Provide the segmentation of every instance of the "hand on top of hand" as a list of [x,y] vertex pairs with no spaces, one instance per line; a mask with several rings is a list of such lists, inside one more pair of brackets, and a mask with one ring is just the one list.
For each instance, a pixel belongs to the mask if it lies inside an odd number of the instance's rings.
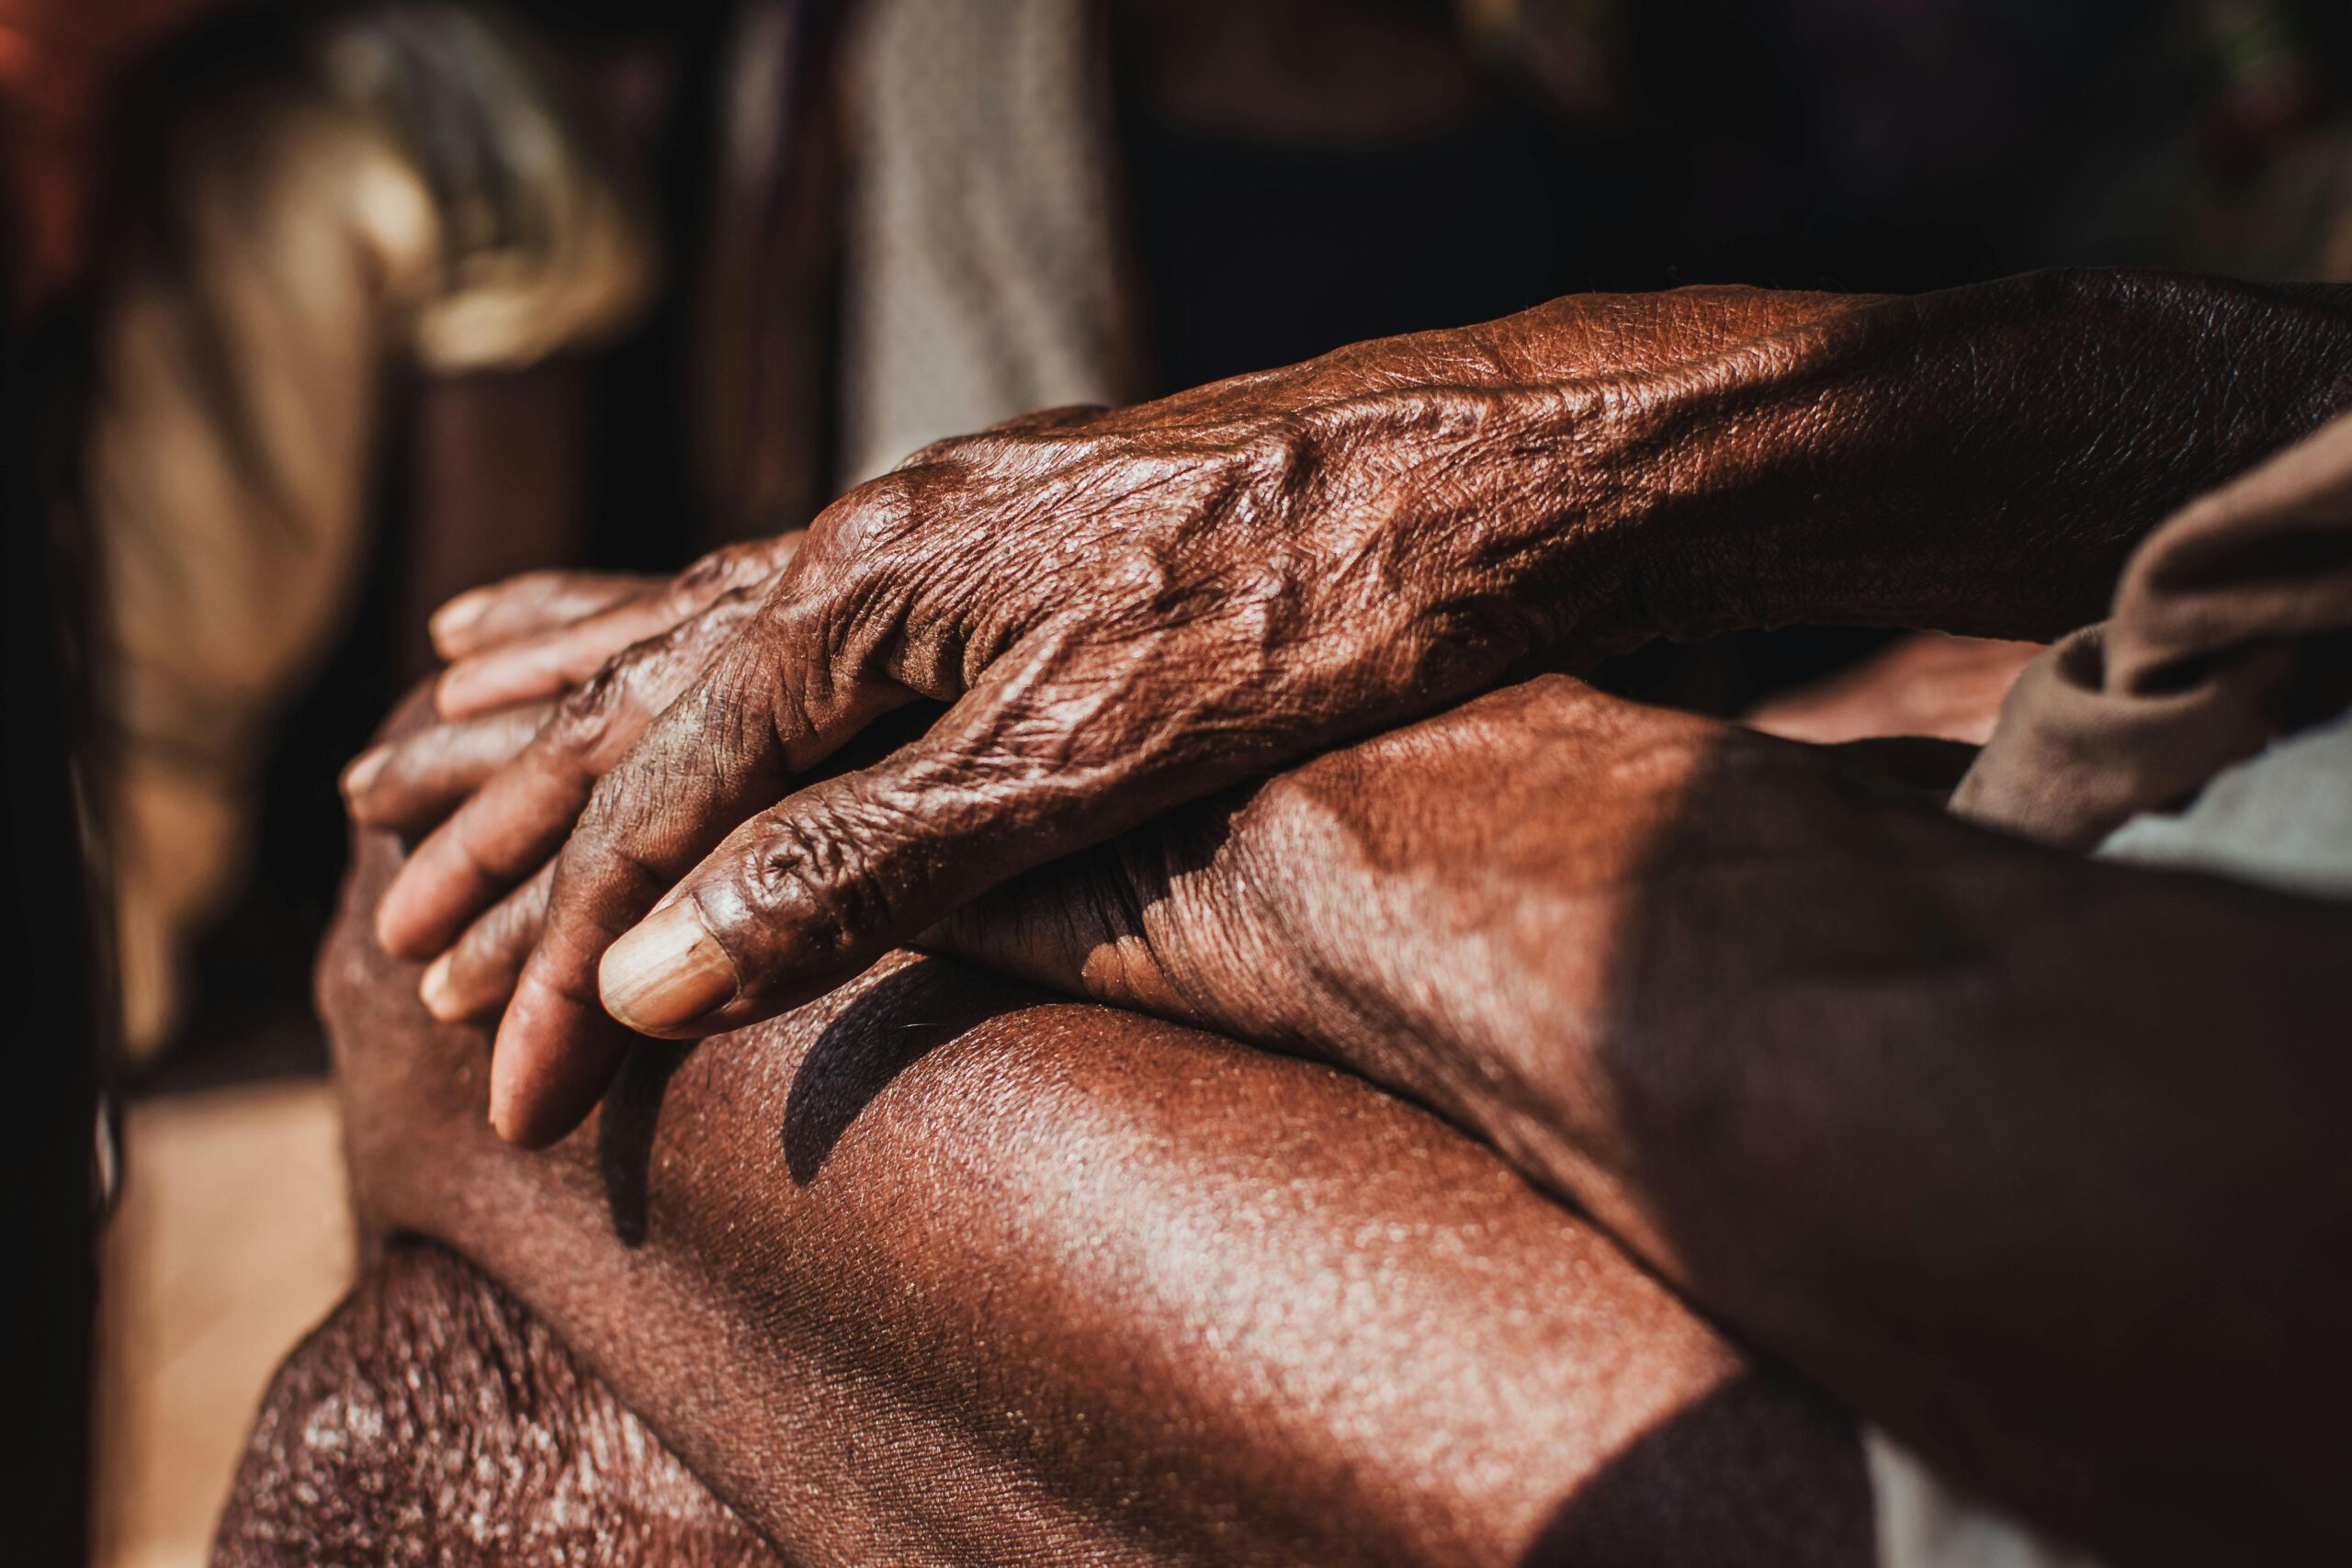
[[378,940],[395,956],[435,960],[421,987],[427,1007],[445,1021],[482,1016],[503,1005],[537,934],[552,874],[552,859],[600,776],[701,670],[799,547],[798,532],[719,549],[673,579],[548,571],[526,574],[453,599],[432,624],[436,648],[451,660],[434,694],[442,722],[367,752],[346,769],[342,785],[355,820],[421,840],[377,911]]
[[[1542,490],[1527,463],[1494,460],[1533,416],[1508,396],[1453,385],[1401,389],[1348,362],[1319,362],[1114,412],[1059,411],[930,448],[825,511],[781,574],[752,589],[752,570],[713,569],[657,589],[547,576],[458,602],[435,625],[455,662],[439,689],[450,723],[354,767],[347,787],[360,819],[414,831],[446,810],[382,902],[378,931],[393,953],[437,960],[424,988],[444,1017],[485,1011],[514,978],[492,1060],[492,1119],[508,1137],[535,1144],[560,1135],[594,1102],[632,1030],[681,1038],[742,1024],[816,996],[1001,879],[1307,751],[1430,710],[1478,689],[1557,631],[1525,586],[1588,510],[1589,497]],[[951,705],[928,732],[870,765],[803,788],[796,782],[883,713],[922,697]],[[609,659],[596,679],[553,708],[546,698]]]
[[[1461,701],[1531,655],[1600,655],[1692,617],[1713,625],[1713,586],[1743,577],[1730,536],[1700,528],[1631,557],[1622,525],[1691,501],[1719,467],[1742,484],[1760,471],[1761,425],[1722,416],[1737,390],[1793,366],[1797,430],[1810,429],[1809,347],[1777,335],[1861,308],[1825,297],[1704,291],[1563,300],[1499,322],[1372,344],[1120,411],[1053,410],[929,448],[827,508],[781,572],[728,561],[665,586],[544,576],[457,602],[435,627],[454,663],[439,689],[448,726],[355,766],[349,786],[360,818],[417,831],[447,812],[385,897],[378,929],[393,952],[436,961],[425,989],[445,1017],[486,1012],[512,986],[493,1053],[492,1120],[522,1143],[558,1137],[594,1103],[632,1030],[684,1038],[745,1023],[816,996],[1002,880],[1232,783]],[[923,698],[947,706],[927,732],[865,765],[812,783],[812,772],[884,713]],[[537,705],[603,669],[559,709]]]

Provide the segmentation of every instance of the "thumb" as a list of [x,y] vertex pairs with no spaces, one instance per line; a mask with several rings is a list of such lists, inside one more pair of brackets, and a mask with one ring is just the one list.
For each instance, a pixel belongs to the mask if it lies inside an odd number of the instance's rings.
[[799,1005],[853,976],[896,945],[912,941],[956,908],[1015,874],[1108,838],[1159,807],[1177,783],[1170,769],[1034,767],[971,745],[1002,740],[1008,728],[995,717],[967,714],[974,693],[927,735],[872,767],[809,787],[741,825],[641,921],[605,951],[597,987],[605,1011],[639,1033],[687,1039],[742,1025]]
[[1182,894],[1170,870],[1162,824],[1151,822],[1104,843],[1015,876],[949,913],[920,936],[920,945],[977,967],[1064,994],[1201,1027],[1205,1021],[1192,999],[1179,987],[1160,945],[1168,932],[1156,913]]

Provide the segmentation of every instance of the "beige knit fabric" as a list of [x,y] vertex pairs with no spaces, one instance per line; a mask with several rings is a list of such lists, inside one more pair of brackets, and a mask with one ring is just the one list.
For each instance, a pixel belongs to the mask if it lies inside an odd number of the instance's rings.
[[887,470],[921,446],[1046,406],[1127,400],[1138,394],[1139,335],[1128,290],[1107,54],[1096,7],[1083,0],[865,0],[846,45],[845,144],[851,160],[844,243],[842,477],[853,483]]
[[[135,1048],[158,1042],[172,1022],[180,946],[235,883],[250,826],[250,778],[275,712],[306,677],[346,612],[366,552],[366,503],[384,371],[401,358],[439,372],[518,365],[622,323],[650,291],[649,240],[508,39],[461,7],[411,5],[350,17],[314,38],[286,73],[205,104],[175,131],[159,184],[161,201],[100,303],[85,464],[88,514],[100,583],[101,715],[111,744],[102,786],[115,855],[127,1032]],[[452,119],[483,134],[452,138]]]

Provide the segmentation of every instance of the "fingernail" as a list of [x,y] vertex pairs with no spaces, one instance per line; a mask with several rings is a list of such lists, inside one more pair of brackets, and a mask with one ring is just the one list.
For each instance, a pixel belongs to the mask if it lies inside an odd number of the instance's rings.
[[709,933],[692,897],[680,899],[640,923],[608,948],[599,967],[599,994],[608,1012],[625,1025],[640,1032],[662,1032],[687,1025],[732,999],[741,987],[734,962]]
[[494,1032],[491,1059],[488,1110],[491,1124],[502,1139],[511,1144],[526,1144],[531,1080],[517,1020],[524,1007],[523,987],[518,987],[518,995],[508,1003]]
[[460,637],[480,620],[489,605],[492,596],[487,590],[478,589],[466,592],[447,602],[428,620],[429,634],[437,647]]
[[366,751],[348,765],[340,780],[342,792],[348,802],[362,795],[375,783],[390,759],[391,750],[390,745],[381,745]]
[[466,1015],[459,999],[451,992],[450,982],[454,955],[453,951],[444,953],[428,966],[420,979],[419,995],[427,1010],[439,1022],[460,1021]]

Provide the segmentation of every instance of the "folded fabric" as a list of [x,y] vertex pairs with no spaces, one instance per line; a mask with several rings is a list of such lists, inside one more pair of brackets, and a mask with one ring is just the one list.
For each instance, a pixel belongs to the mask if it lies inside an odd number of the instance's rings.
[[2222,771],[2282,737],[2335,716],[2352,703],[2352,414],[2346,415],[2177,513],[2145,539],[2124,568],[2109,620],[2065,637],[2029,665],[2006,701],[1998,727],[1951,801],[1956,815],[2051,843],[2087,851],[2132,818],[2185,807]]

